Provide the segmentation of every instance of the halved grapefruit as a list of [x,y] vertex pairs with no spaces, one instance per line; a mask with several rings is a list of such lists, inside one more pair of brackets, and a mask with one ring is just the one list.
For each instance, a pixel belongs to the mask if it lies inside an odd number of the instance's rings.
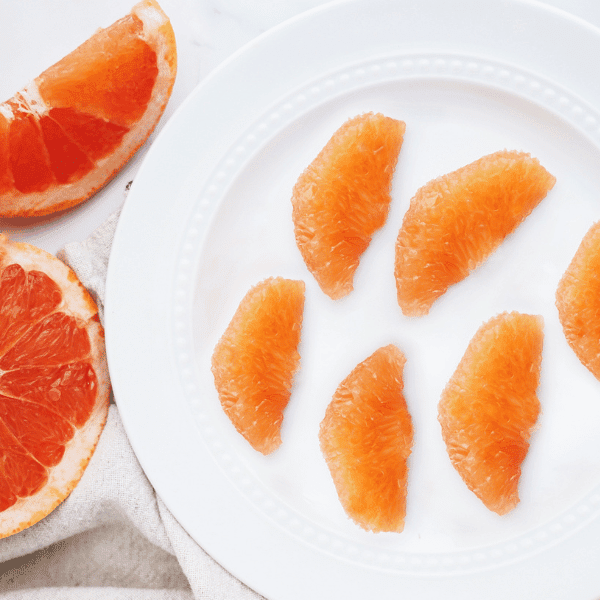
[[0,233],[0,537],[11,535],[35,523],[47,515],[70,493],[81,477],[95,448],[107,416],[110,388],[106,361],[103,329],[99,321],[96,305],[71,270],[54,256],[28,244],[11,242]]

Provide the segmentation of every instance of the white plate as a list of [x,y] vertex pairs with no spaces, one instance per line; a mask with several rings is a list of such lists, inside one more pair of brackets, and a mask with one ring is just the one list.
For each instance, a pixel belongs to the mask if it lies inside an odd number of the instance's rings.
[[[600,596],[600,384],[583,368],[565,342],[553,302],[556,286],[587,228],[600,217],[600,142],[599,31],[564,13],[533,2],[465,0],[368,0],[329,4],[274,29],[239,52],[196,89],[165,127],[144,161],[121,216],[109,267],[106,310],[108,354],[115,394],[130,440],[151,482],[180,523],[207,552],[248,585],[273,600],[309,598],[584,599]],[[540,314],[545,318],[544,362],[539,395],[544,410],[522,473],[520,506],[502,518],[490,512],[468,491],[448,460],[437,423],[438,397],[479,324],[505,309]],[[504,147],[532,152],[558,181],[542,204],[484,265],[440,299],[426,318],[403,318],[396,303],[393,276],[393,246],[404,213],[416,189],[433,178]],[[392,208],[387,222],[364,254],[351,296],[335,303],[323,295],[305,267],[294,242],[290,196],[295,180],[343,120],[369,109],[406,121],[407,131],[394,181]],[[357,363],[387,343],[395,343],[406,353],[405,390],[416,433],[410,473],[406,527],[402,534],[368,534],[345,517],[317,443],[318,426],[335,388]],[[273,274],[305,280],[307,288],[301,367],[285,416],[282,447],[268,458],[254,452],[222,413],[210,372],[211,352],[248,287]]]

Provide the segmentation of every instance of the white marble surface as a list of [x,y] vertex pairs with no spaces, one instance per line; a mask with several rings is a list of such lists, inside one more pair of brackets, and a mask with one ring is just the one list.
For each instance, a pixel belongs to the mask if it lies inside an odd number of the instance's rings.
[[[296,15],[324,4],[324,0],[162,0],[161,5],[173,22],[178,46],[178,76],[170,103],[158,127],[147,143],[113,181],[86,203],[57,216],[26,221],[0,220],[0,230],[9,232],[13,238],[29,241],[53,253],[67,243],[84,239],[123,204],[127,182],[133,180],[146,151],[168,119],[197,85],[230,56],[265,31]],[[6,99],[51,64],[89,37],[96,28],[106,26],[130,10],[132,0],[104,0],[97,2],[86,0],[0,0],[0,49],[5,57],[0,80],[0,94]],[[73,569],[81,568],[81,586],[86,584],[86,570],[80,566],[84,562],[101,565],[103,553],[125,551],[131,546],[137,547],[145,542],[134,537],[123,540],[124,534],[120,527],[111,527],[100,532],[93,545],[74,542],[72,546],[57,548],[51,560],[73,563]],[[561,10],[566,10],[600,27],[600,3],[596,0],[547,0],[549,4]],[[173,561],[165,557],[164,572],[128,574],[130,586],[142,585],[151,579],[160,579],[159,584],[176,588],[185,583],[173,567]],[[40,563],[42,568],[30,572],[31,581],[47,582],[43,573],[53,567]],[[94,574],[88,582],[98,585],[103,584],[101,576]],[[18,578],[21,567],[15,563],[11,565],[14,578]],[[0,594],[7,578],[0,572]],[[83,560],[73,561],[75,555],[87,557]],[[198,142],[210,144],[210,139]],[[164,208],[168,211],[168,197]]]

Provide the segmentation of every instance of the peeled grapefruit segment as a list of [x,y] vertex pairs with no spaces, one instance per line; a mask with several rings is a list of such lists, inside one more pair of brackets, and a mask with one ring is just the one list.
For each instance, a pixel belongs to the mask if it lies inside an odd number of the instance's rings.
[[561,324],[567,341],[583,365],[585,365],[596,378],[600,380],[600,222],[596,222],[587,232],[559,283],[556,293],[556,304]]
[[519,501],[518,488],[522,464],[528,452],[531,436],[540,412],[540,404],[537,395],[541,364],[543,337],[543,317],[511,312],[498,315],[482,325],[471,341],[455,372],[443,392],[439,405],[439,419],[444,440],[452,463],[467,485],[482,501],[488,509],[502,515],[514,509]]
[[283,421],[283,414],[291,396],[294,375],[299,366],[300,356],[298,351],[303,317],[305,284],[301,281],[277,277],[266,279],[250,289],[242,300],[232,320],[216,346],[212,358],[212,371],[221,404],[225,412],[239,433],[249,442],[254,449],[266,455],[278,448],[281,443],[280,429]]
[[419,316],[427,314],[434,302],[454,284],[462,280],[491,254],[501,243],[530,213],[546,195],[555,183],[555,178],[542,167],[538,160],[525,153],[513,151],[501,151],[483,157],[468,165],[431,181],[417,191],[405,215],[396,243],[395,273],[398,303],[406,316]]
[[379,349],[354,369],[338,387],[321,423],[319,435],[321,449],[330,471],[341,503],[347,515],[365,530],[376,532],[403,532],[406,512],[408,461],[413,442],[412,422],[403,393],[403,371],[405,360],[403,353],[393,344]]
[[333,299],[339,299],[352,291],[354,274],[359,264],[360,258],[370,243],[373,234],[385,224],[389,210],[392,180],[405,130],[405,123],[380,114],[366,113],[346,121],[334,134],[323,149],[297,180],[292,195],[294,229],[297,245],[308,268],[324,292]]
[[100,30],[71,53],[49,68],[0,106],[0,217],[23,217],[44,215],[68,208],[85,200],[112,178],[153,131],[167,104],[176,76],[176,50],[174,33],[168,18],[154,0],[144,0],[134,6],[131,13],[107,28]]
[[31,245],[12,242],[4,235],[0,236],[0,538],[22,530],[43,518],[65,499],[80,479],[93,453],[107,416],[110,388],[106,360],[103,329],[99,321],[96,305],[71,270],[55,257]]

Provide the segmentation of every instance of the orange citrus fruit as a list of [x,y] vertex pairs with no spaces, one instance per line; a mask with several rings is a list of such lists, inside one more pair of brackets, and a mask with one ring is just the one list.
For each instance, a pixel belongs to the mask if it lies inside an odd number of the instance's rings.
[[596,222],[587,232],[559,284],[556,293],[556,304],[561,322],[567,341],[581,362],[600,380],[600,222]]
[[403,393],[403,371],[405,360],[403,353],[393,344],[379,349],[354,369],[338,387],[321,423],[319,434],[321,449],[329,468],[341,503],[347,515],[365,530],[377,532],[399,532],[403,530],[406,511],[408,460],[413,445],[413,431],[412,422]]
[[452,463],[467,485],[489,509],[501,515],[513,509],[519,503],[518,488],[522,464],[528,452],[530,437],[538,418],[540,405],[536,392],[539,383],[543,337],[543,317],[511,312],[498,315],[482,325],[471,341],[455,372],[443,392],[439,405],[439,418],[445,443]]
[[35,523],[47,515],[70,493],[81,477],[96,445],[107,416],[110,389],[106,361],[103,330],[99,320],[96,305],[71,270],[55,257],[28,244],[11,242],[0,233],[0,537],[11,535]]
[[303,317],[305,282],[277,277],[272,277],[261,282],[250,289],[242,300],[225,332],[215,348],[212,358],[212,371],[222,407],[239,433],[258,451],[266,455],[274,451],[281,443],[280,429],[283,421],[283,412],[290,399],[294,375],[299,366],[300,356],[298,351]]
[[435,300],[446,292],[449,287],[463,279],[492,253],[501,243],[529,214],[546,195],[555,183],[555,178],[540,165],[538,160],[525,153],[513,151],[500,151],[482,158],[453,172],[431,181],[417,191],[405,215],[396,243],[395,273],[398,302],[405,316],[417,316],[427,314]]
[[390,192],[393,176],[405,130],[405,123],[380,114],[366,113],[348,120],[338,129],[315,159],[300,176],[293,189],[293,220],[297,245],[309,270],[325,293],[333,299],[341,298],[353,290],[353,278],[361,257],[371,241],[372,236],[386,221],[391,200]]
[[97,32],[74,51],[49,68],[0,106],[0,217],[44,215],[73,206],[87,199],[117,173],[153,131],[166,106],[174,83],[176,71],[176,50],[174,34],[168,18],[154,0],[144,0],[134,6],[131,13],[107,28]]

